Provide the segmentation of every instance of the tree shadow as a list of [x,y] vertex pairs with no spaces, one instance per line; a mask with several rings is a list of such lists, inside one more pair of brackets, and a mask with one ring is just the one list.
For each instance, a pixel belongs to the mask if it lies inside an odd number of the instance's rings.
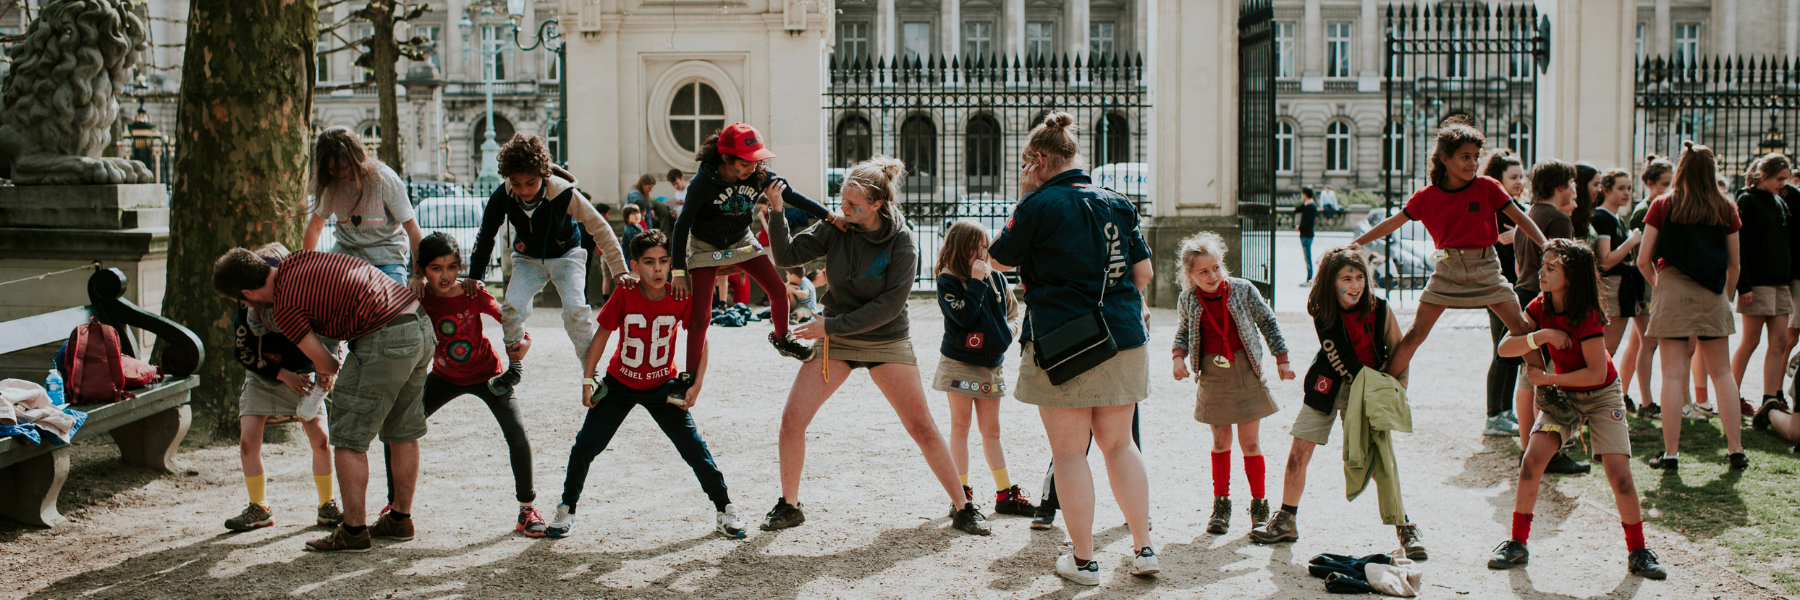
[[1611,591],[1597,596],[1580,597],[1537,590],[1531,578],[1530,572],[1531,564],[1508,570],[1509,589],[1521,599],[1540,600],[1586,600],[1593,597],[1618,598],[1635,598],[1645,579],[1636,575],[1626,574]]
[[[174,474],[124,463],[120,459],[120,451],[110,434],[77,441],[60,451],[69,453],[70,469],[57,500],[58,511],[66,517],[78,519],[90,508],[99,507],[115,508],[121,505],[114,499],[120,494],[141,488],[164,477],[192,477],[190,470]],[[45,530],[0,517],[0,543],[11,542],[26,534]]]

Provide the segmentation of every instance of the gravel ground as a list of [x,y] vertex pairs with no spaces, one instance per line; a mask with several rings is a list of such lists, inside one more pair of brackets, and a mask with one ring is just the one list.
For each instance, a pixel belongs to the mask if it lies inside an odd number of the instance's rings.
[[[1392,528],[1380,525],[1373,494],[1344,503],[1340,435],[1315,455],[1296,544],[1264,548],[1247,542],[1249,493],[1235,456],[1233,494],[1240,509],[1227,535],[1205,534],[1210,498],[1207,429],[1191,419],[1195,386],[1169,378],[1166,361],[1156,360],[1142,420],[1162,575],[1142,579],[1125,573],[1131,543],[1095,455],[1098,554],[1104,573],[1099,589],[1068,585],[1051,571],[1064,531],[1031,531],[1023,517],[995,517],[992,537],[970,537],[949,528],[939,489],[913,444],[866,374],[858,374],[825,406],[812,427],[803,496],[809,519],[802,527],[729,541],[712,534],[712,509],[688,470],[647,415],[635,413],[593,467],[575,535],[561,540],[527,538],[513,532],[514,499],[504,446],[484,406],[468,397],[436,414],[426,440],[414,541],[383,544],[367,554],[317,555],[301,552],[303,542],[326,532],[309,524],[313,491],[303,437],[264,449],[277,526],[239,535],[220,526],[246,502],[234,445],[183,450],[185,472],[165,477],[116,463],[111,445],[78,446],[62,505],[72,523],[48,532],[0,525],[0,569],[9,574],[0,598],[293,597],[334,598],[940,598],[1137,597],[1325,598],[1322,581],[1306,575],[1305,560],[1320,552],[1367,554],[1397,548]],[[1484,329],[1439,328],[1415,362],[1411,396],[1416,434],[1397,436],[1409,512],[1421,526],[1433,558],[1425,563],[1424,596],[1499,598],[1760,598],[1774,595],[1707,559],[1709,550],[1650,527],[1650,541],[1674,574],[1662,583],[1627,575],[1623,542],[1611,498],[1553,478],[1543,491],[1531,546],[1536,560],[1527,568],[1491,573],[1484,558],[1509,532],[1514,472],[1511,444],[1480,437],[1488,337]],[[766,323],[739,329],[712,328],[714,370],[694,414],[747,520],[756,523],[779,494],[776,448],[779,413],[797,367],[765,344]],[[532,318],[535,346],[521,390],[535,451],[539,506],[548,514],[558,501],[568,448],[580,423],[578,365],[551,309]],[[1039,420],[1028,405],[1003,401],[1003,437],[1014,478],[1036,499],[1048,454]],[[1290,424],[1301,403],[1298,383],[1274,387],[1281,410],[1264,428],[1271,498],[1279,498]],[[915,301],[911,307],[916,346],[928,380],[942,323],[934,303]],[[1283,317],[1298,369],[1308,363],[1318,344],[1302,315]],[[1173,311],[1157,310],[1150,345],[1159,357],[1173,333]],[[977,442],[972,442],[974,487],[991,490]],[[929,391],[940,428],[948,429],[947,403]]]

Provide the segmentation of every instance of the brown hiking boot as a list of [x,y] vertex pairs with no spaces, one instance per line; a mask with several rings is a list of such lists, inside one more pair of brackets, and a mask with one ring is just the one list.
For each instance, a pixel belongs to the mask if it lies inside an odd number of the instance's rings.
[[306,543],[305,550],[315,552],[338,552],[361,553],[368,552],[372,547],[371,534],[367,531],[360,535],[353,535],[347,532],[345,527],[339,526],[330,534],[324,538],[310,541]]
[[1396,533],[1402,548],[1405,552],[1406,558],[1416,561],[1428,560],[1428,553],[1422,542],[1422,537],[1416,524],[1409,522],[1407,524],[1396,526]]
[[369,527],[368,533],[371,537],[402,540],[402,541],[414,539],[414,525],[412,519],[398,520],[391,516],[391,512],[383,512],[375,523]]

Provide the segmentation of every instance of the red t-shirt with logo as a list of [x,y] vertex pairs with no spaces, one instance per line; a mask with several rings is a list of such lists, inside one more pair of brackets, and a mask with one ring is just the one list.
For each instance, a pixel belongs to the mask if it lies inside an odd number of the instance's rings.
[[[1571,323],[1567,316],[1549,313],[1543,303],[1543,295],[1529,302],[1526,311],[1541,330],[1557,330],[1565,332],[1574,342],[1567,350],[1551,345],[1546,345],[1557,374],[1571,373],[1587,367],[1582,345],[1585,340],[1604,337],[1604,328],[1598,307],[1581,323]],[[1608,358],[1605,379],[1601,384],[1587,387],[1560,386],[1566,391],[1581,392],[1597,390],[1615,382],[1618,373]]]
[[[1375,311],[1372,310],[1365,314],[1361,313],[1345,312],[1341,313],[1347,336],[1353,347],[1359,363],[1364,366],[1379,370],[1374,341],[1374,329]],[[1381,326],[1385,328],[1385,321]]]
[[497,320],[501,319],[501,306],[484,288],[472,296],[460,293],[450,297],[440,297],[428,294],[419,298],[422,307],[431,320],[437,341],[431,372],[440,378],[454,385],[463,386],[482,384],[503,372],[504,368],[490,341],[484,336],[481,315],[486,314]]
[[1197,287],[1193,288],[1196,297],[1202,304],[1202,310],[1199,316],[1201,329],[1202,351],[1206,354],[1223,355],[1234,361],[1244,350],[1242,337],[1230,312],[1226,298],[1230,292],[1230,282],[1226,281],[1221,283],[1217,296],[1208,296]]
[[608,374],[635,390],[651,390],[671,379],[679,372],[674,357],[678,354],[677,337],[689,315],[690,300],[677,301],[666,289],[662,300],[651,301],[639,290],[621,289],[611,296],[601,310],[597,319],[600,326],[616,333],[615,351],[607,369]]
[[1481,248],[1491,246],[1498,242],[1497,216],[1511,201],[1499,181],[1480,175],[1460,191],[1448,192],[1436,185],[1429,185],[1416,192],[1407,202],[1403,210],[1408,217],[1423,224],[1438,248]]

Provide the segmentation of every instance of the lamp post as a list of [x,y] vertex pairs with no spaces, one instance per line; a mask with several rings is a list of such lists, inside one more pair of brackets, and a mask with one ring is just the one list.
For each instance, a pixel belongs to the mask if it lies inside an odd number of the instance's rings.
[[559,142],[556,147],[555,160],[560,164],[566,164],[566,140],[563,140],[567,124],[567,78],[566,43],[560,30],[559,19],[552,18],[546,20],[539,25],[535,39],[529,47],[519,41],[519,29],[514,21],[512,33],[514,44],[524,51],[533,51],[540,47],[557,55],[558,79],[558,98],[548,111],[555,120],[552,131]]
[[476,182],[477,190],[490,190],[500,184],[497,165],[498,144],[496,138],[493,114],[493,76],[497,69],[489,69],[489,61],[497,61],[500,53],[507,50],[506,43],[497,32],[491,39],[483,38],[471,46],[470,36],[481,34],[475,30],[477,19],[494,17],[502,6],[507,10],[507,26],[516,32],[518,19],[523,9],[522,0],[479,0],[467,6],[459,26],[463,34],[463,50],[465,54],[473,54],[481,59],[481,75],[484,86],[486,127],[484,140],[481,146],[482,157]]

